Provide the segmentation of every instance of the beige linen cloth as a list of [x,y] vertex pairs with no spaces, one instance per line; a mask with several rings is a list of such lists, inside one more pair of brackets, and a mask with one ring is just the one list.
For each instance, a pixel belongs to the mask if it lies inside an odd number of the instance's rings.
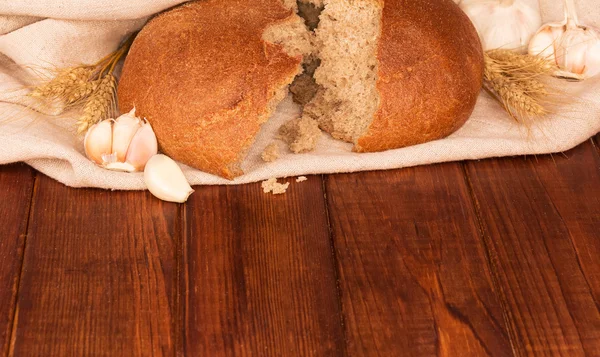
[[[84,63],[92,63],[115,49],[123,38],[142,27],[150,15],[184,2],[177,0],[0,0],[0,164],[23,161],[47,175],[69,186],[131,190],[145,188],[142,173],[128,174],[104,170],[89,162],[83,153],[82,138],[74,133],[74,122],[78,113],[66,113],[57,117],[40,114],[25,108],[23,95],[35,74],[52,66],[61,67]],[[381,153],[365,154],[352,153],[350,144],[338,142],[324,134],[315,152],[297,155],[285,151],[281,159],[269,165],[260,161],[260,152],[273,140],[277,126],[300,113],[289,97],[280,106],[271,121],[264,126],[244,165],[246,175],[232,182],[183,166],[186,176],[192,184],[238,184],[258,181],[274,177],[287,177],[310,174],[389,169],[442,162],[505,156],[551,153],[565,151],[581,143],[600,131],[600,79],[593,79],[582,83],[565,83],[564,88],[571,95],[578,97],[577,102],[559,108],[556,114],[538,122],[529,129],[516,123],[487,95],[482,94],[473,115],[463,128],[448,138],[425,144]],[[598,26],[600,22],[600,8],[595,0],[575,0],[581,20],[585,24]],[[544,22],[562,19],[562,0],[541,0]]]

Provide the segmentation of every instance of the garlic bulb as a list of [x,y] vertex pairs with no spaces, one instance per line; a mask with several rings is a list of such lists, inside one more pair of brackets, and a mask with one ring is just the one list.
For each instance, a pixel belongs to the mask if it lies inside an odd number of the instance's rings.
[[84,145],[86,154],[89,159],[99,165],[107,169],[118,171],[132,172],[144,170],[145,165],[151,157],[157,154],[158,148],[157,140],[151,125],[145,120],[141,120],[135,116],[135,108],[130,113],[122,115],[115,120],[111,119],[105,120],[91,127],[86,134],[84,141]]
[[541,27],[531,40],[529,47],[529,53],[532,55],[538,55],[555,62],[561,70],[555,74],[558,76],[575,79],[584,79],[597,75],[600,71],[600,30],[589,26],[580,25],[577,16],[573,0],[565,0],[565,21],[554,23],[549,23]]
[[502,49],[517,50],[526,52],[528,43],[535,32],[541,25],[541,18],[539,8],[533,8],[522,0],[486,0],[482,1],[462,1],[460,5],[463,10],[469,17],[475,26],[479,34],[484,50]]
[[144,171],[144,179],[149,190],[155,197],[168,202],[184,203],[194,191],[190,186],[177,163],[168,157],[160,154],[152,157],[148,162]]

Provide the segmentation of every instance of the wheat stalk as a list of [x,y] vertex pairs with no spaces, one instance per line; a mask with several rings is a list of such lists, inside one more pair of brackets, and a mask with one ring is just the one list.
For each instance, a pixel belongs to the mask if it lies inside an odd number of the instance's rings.
[[88,98],[88,99],[83,106],[83,114],[79,119],[77,123],[79,133],[85,132],[94,124],[115,114],[115,106],[116,88],[117,84],[116,79],[113,74],[107,74],[100,80],[96,90]]
[[99,89],[102,80],[94,80],[85,83],[75,88],[70,92],[66,98],[66,106],[77,106],[83,102],[91,96],[95,92]]
[[501,103],[510,116],[517,121],[526,123],[529,119],[541,117],[550,113],[544,104],[548,102],[548,97],[559,91],[545,83],[543,79],[551,76],[556,68],[550,61],[540,57],[520,54],[507,50],[493,50],[485,53],[484,88]]
[[534,56],[526,54],[520,54],[513,51],[497,49],[495,50],[486,51],[486,64],[505,70],[509,73],[514,72],[523,72],[534,75],[552,74],[556,69],[555,63],[539,56]]
[[58,70],[53,78],[33,88],[28,96],[47,102],[59,102],[64,109],[81,108],[82,114],[77,123],[78,133],[86,132],[89,127],[102,120],[107,119],[116,114],[116,93],[117,81],[113,73],[117,64],[125,55],[133,42],[135,35],[131,35],[119,48],[92,65],[81,65]]
[[54,99],[63,98],[70,95],[70,93],[88,82],[95,72],[95,68],[92,66],[80,66],[78,67],[68,68],[60,70],[53,79],[34,88],[29,94],[30,97],[44,99]]

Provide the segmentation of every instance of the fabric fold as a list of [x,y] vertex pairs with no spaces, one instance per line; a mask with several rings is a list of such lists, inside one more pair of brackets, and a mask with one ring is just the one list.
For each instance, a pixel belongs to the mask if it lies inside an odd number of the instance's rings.
[[[23,161],[45,174],[69,186],[125,190],[145,189],[142,173],[130,174],[107,171],[96,166],[85,157],[81,137],[76,134],[75,125],[77,113],[71,111],[57,116],[46,115],[27,107],[32,104],[23,99],[29,85],[33,84],[40,73],[48,74],[51,68],[93,63],[118,47],[119,43],[130,34],[140,29],[153,14],[183,2],[179,0],[128,1],[62,0],[0,0],[0,143],[0,164]],[[379,153],[359,154],[351,152],[351,145],[335,140],[324,134],[315,152],[296,155],[285,150],[281,158],[273,163],[264,163],[260,158],[261,151],[276,139],[277,129],[285,122],[300,115],[300,109],[289,97],[281,103],[273,117],[263,127],[244,165],[246,175],[230,181],[183,166],[184,172],[190,183],[195,185],[238,184],[260,181],[273,177],[289,177],[301,175],[390,169],[458,160],[473,160],[493,157],[546,154],[565,151],[585,141],[600,131],[600,78],[596,78],[580,83],[564,82],[564,92],[578,100],[558,108],[557,112],[527,127],[512,120],[492,98],[482,93],[471,119],[456,133],[445,139],[411,147]],[[600,10],[593,0],[577,1],[584,22],[591,24],[600,23]],[[545,1],[542,8],[545,21],[558,20],[562,14],[562,0]]]

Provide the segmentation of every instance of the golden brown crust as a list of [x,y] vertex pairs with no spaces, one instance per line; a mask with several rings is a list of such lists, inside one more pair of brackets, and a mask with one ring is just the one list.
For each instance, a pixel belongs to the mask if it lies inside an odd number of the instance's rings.
[[355,150],[361,152],[380,151],[418,144],[443,138],[460,128],[471,115],[482,85],[483,67],[483,51],[475,29],[466,15],[450,0],[386,0],[383,8],[382,29],[378,51],[378,78],[377,87],[381,99],[380,106],[368,130],[357,142]]
[[269,103],[279,91],[290,83],[300,71],[302,58],[288,56],[280,46],[264,42],[261,37],[266,27],[290,19],[292,11],[284,7],[281,0],[206,0],[181,6],[153,19],[138,35],[127,57],[120,80],[118,93],[120,110],[127,113],[134,105],[139,115],[147,118],[155,129],[161,150],[172,158],[195,168],[231,179],[242,174],[239,164],[263,123],[270,115]]

